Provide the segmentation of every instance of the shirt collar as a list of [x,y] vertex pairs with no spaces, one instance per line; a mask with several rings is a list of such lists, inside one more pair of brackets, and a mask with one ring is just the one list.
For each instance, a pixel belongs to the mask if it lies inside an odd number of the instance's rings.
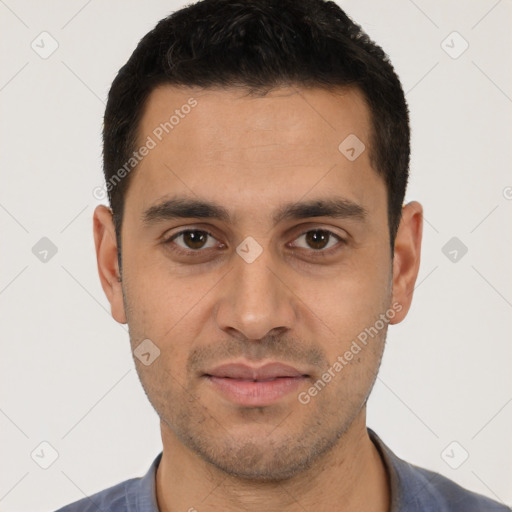
[[129,512],[159,512],[156,495],[156,474],[158,466],[162,457],[163,452],[160,452],[154,460],[145,476],[127,490],[126,496],[127,510]]
[[390,512],[447,512],[447,505],[445,499],[438,493],[436,481],[444,478],[439,474],[424,470],[401,459],[388,448],[372,429],[367,428],[370,438],[378,450],[387,472],[391,499]]

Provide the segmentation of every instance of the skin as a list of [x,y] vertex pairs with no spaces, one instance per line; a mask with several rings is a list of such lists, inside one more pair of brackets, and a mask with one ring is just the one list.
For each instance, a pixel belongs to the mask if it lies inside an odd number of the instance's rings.
[[[128,324],[132,350],[148,337],[160,349],[160,355],[149,367],[134,359],[143,388],[161,420],[163,456],[156,475],[157,500],[161,511],[214,510],[280,511],[329,510],[387,512],[390,498],[386,470],[366,430],[366,403],[380,365],[388,324],[306,405],[301,404],[294,391],[270,406],[242,407],[224,398],[201,375],[222,362],[243,361],[259,366],[269,360],[291,364],[309,375],[298,391],[305,391],[338,359],[364,329],[374,325],[380,314],[396,307],[391,324],[401,322],[409,310],[419,266],[422,230],[422,206],[415,201],[405,205],[391,258],[385,182],[370,164],[370,112],[358,90],[333,91],[287,87],[257,97],[235,89],[218,90],[162,86],[152,92],[140,125],[140,143],[193,96],[198,105],[144,158],[132,175],[126,198],[122,231],[122,280],[118,263],[115,233],[110,209],[98,205],[93,217],[99,275],[116,321]],[[164,219],[149,224],[142,221],[145,210],[173,196],[214,200],[235,216],[233,224],[213,219]],[[286,220],[274,225],[270,217],[283,203],[340,196],[365,208],[365,219],[320,217]],[[352,163],[337,148],[349,134],[356,134],[367,149]],[[237,246],[249,235],[262,247],[262,254],[250,265],[236,253]],[[183,236],[170,241],[169,237],[186,229],[208,230],[213,236],[200,245]],[[323,245],[314,245],[305,233],[325,229],[336,235]],[[171,249],[178,246],[200,256],[179,255]],[[317,253],[331,250],[329,255],[321,259]]]

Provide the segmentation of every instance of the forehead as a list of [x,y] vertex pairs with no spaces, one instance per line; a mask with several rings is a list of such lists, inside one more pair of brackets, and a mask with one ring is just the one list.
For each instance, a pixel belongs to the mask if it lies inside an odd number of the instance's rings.
[[[211,199],[239,210],[257,203],[261,211],[266,203],[298,200],[308,194],[315,197],[334,192],[358,203],[371,203],[372,195],[383,193],[383,181],[371,167],[369,155],[370,114],[362,94],[353,88],[333,91],[287,87],[271,91],[264,95],[251,94],[241,89],[208,89],[167,86],[159,86],[150,94],[138,129],[138,147],[148,144],[151,148],[137,166],[127,196],[137,196],[141,208],[145,208],[167,196],[178,193]],[[358,151],[366,147],[356,159],[346,158],[346,140]]]
[[[272,90],[263,95],[250,93],[241,88],[211,89],[177,87],[159,86],[149,95],[139,129],[139,135],[144,136],[153,134],[156,139],[165,138],[168,145],[186,138],[189,146],[201,149],[200,157],[211,159],[222,158],[222,152],[249,149],[241,146],[241,142],[252,144],[260,156],[266,143],[295,146],[300,157],[299,144],[304,150],[325,149],[330,144],[330,151],[337,151],[338,143],[352,132],[367,142],[370,125],[370,115],[363,95],[356,88],[330,90],[315,88],[306,89],[292,86]],[[267,147],[267,152],[277,148]]]

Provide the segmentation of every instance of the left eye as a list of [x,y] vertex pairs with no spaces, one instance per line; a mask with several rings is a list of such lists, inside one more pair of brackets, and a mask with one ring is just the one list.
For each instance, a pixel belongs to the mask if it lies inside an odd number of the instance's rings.
[[308,246],[302,248],[308,249],[312,249],[316,251],[326,250],[332,247],[337,244],[335,243],[330,244],[334,237],[334,242],[338,241],[342,241],[341,237],[327,230],[311,230],[300,235],[296,240],[304,239]]

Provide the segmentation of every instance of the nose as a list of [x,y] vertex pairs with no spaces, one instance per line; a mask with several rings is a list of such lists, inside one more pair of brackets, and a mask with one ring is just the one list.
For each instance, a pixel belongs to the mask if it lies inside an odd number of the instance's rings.
[[219,328],[231,335],[251,340],[260,340],[270,335],[282,334],[293,326],[297,319],[297,299],[279,271],[279,267],[273,263],[267,248],[255,261],[248,263],[240,257],[235,257],[234,268],[228,275],[223,288],[223,293],[218,302],[216,309],[216,321]]

